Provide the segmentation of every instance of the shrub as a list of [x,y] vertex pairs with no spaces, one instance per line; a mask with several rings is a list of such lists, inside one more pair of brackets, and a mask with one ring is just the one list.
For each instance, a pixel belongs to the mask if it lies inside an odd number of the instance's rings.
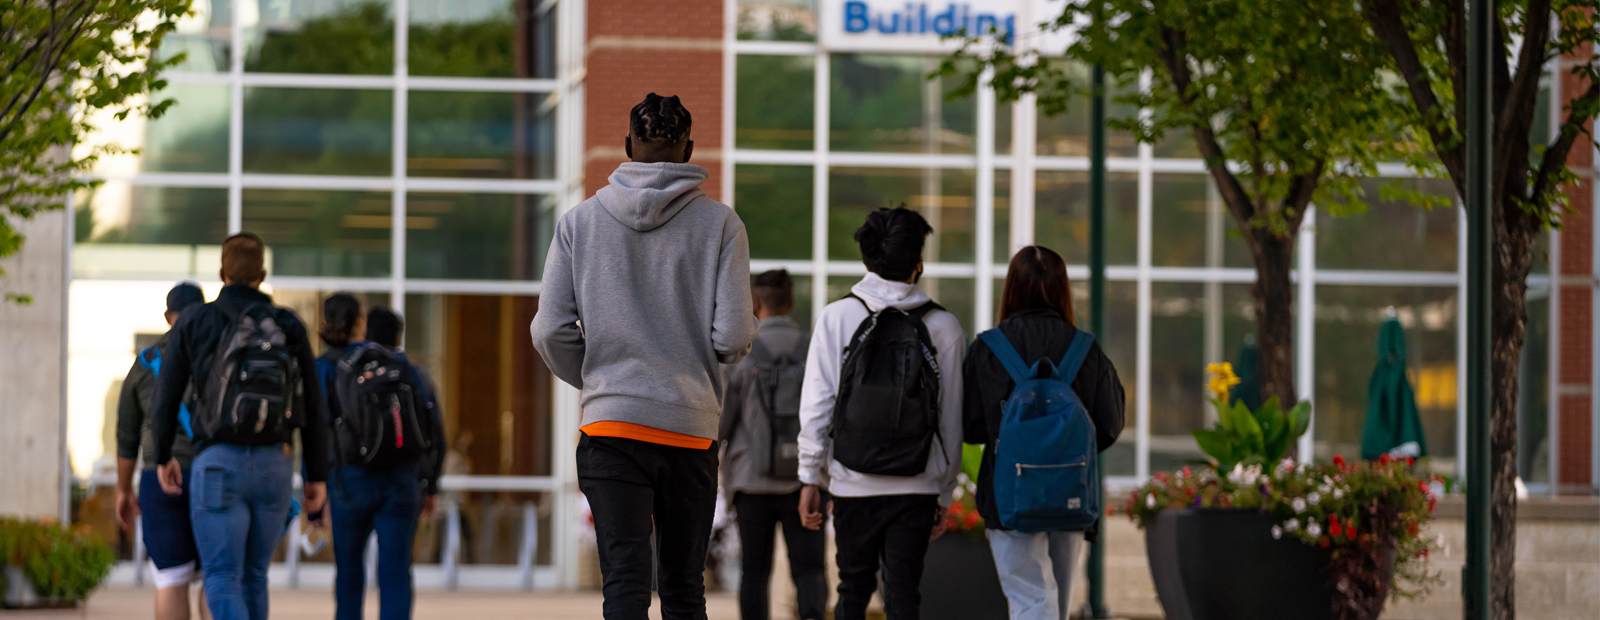
[[[9,517],[0,517],[0,565],[16,566],[33,582],[36,594],[41,597],[81,601],[106,578],[115,560],[113,549],[85,529],[70,529],[55,523],[25,520]],[[0,577],[0,588],[5,585]]]

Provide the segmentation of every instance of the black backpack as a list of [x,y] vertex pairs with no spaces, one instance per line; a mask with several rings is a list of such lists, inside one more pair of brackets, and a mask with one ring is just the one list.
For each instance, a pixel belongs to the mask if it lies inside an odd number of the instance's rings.
[[333,420],[338,453],[345,464],[381,468],[418,462],[431,447],[430,433],[422,427],[420,412],[426,400],[411,365],[394,350],[374,343],[354,345],[339,361],[335,373],[334,396],[339,404],[339,416]]
[[944,309],[931,301],[909,311],[891,308],[872,313],[864,320],[844,350],[840,386],[832,422],[833,459],[853,471],[868,474],[912,477],[925,471],[934,439],[939,435],[940,407],[940,371],[936,359],[937,352],[923,318],[932,311]]
[[286,335],[279,322],[279,310],[267,304],[255,304],[230,317],[231,322],[220,338],[210,363],[210,373],[192,421],[211,441],[245,445],[267,445],[289,441],[292,430],[302,427],[303,416],[295,415],[300,395],[300,370],[295,356],[290,352]]
[[798,480],[800,419],[799,414],[801,394],[810,339],[808,333],[802,333],[797,345],[793,350],[774,355],[759,339],[754,342],[750,358],[753,363],[754,381],[745,395],[745,407],[762,413],[756,418],[765,422],[749,425],[750,459],[765,477],[780,480]]

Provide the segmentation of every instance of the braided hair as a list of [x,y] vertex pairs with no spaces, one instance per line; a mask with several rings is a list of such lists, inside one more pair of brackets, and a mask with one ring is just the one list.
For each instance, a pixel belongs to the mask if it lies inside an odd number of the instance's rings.
[[630,131],[634,140],[657,145],[674,145],[684,140],[689,134],[692,122],[690,113],[681,103],[678,96],[663,97],[651,92],[642,102],[633,107],[630,116]]

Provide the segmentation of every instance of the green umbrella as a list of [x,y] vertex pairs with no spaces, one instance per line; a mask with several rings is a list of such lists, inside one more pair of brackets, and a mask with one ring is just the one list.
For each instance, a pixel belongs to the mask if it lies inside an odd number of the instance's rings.
[[1382,455],[1423,457],[1427,455],[1426,442],[1413,391],[1407,376],[1407,354],[1404,333],[1399,321],[1392,318],[1382,324],[1378,345],[1378,362],[1369,382],[1368,406],[1361,448],[1362,458],[1374,461]]
[[1249,410],[1254,411],[1259,410],[1262,404],[1259,367],[1260,363],[1260,353],[1253,334],[1247,336],[1235,368],[1235,373],[1240,379],[1240,383],[1232,388],[1230,403],[1243,402]]

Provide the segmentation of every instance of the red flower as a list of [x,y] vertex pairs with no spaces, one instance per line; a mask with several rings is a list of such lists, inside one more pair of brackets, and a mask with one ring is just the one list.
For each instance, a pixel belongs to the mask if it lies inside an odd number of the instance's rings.
[[1428,493],[1429,489],[1427,483],[1423,481],[1419,481],[1418,484],[1419,489],[1424,493]]
[[1328,536],[1323,536],[1318,539],[1318,543],[1320,547],[1325,548],[1329,547],[1331,545],[1331,541]]
[[1343,535],[1343,530],[1340,524],[1336,522],[1331,524],[1329,530],[1329,534],[1334,537],[1338,537]]
[[972,529],[978,526],[982,520],[980,515],[975,511],[966,513],[966,514],[963,520],[963,526],[967,529]]
[[1353,541],[1357,539],[1358,533],[1356,527],[1353,525],[1349,525],[1346,527],[1345,534],[1346,536]]
[[1335,455],[1333,458],[1333,463],[1341,468],[1345,465],[1345,461],[1342,455]]
[[1186,465],[1182,467],[1183,477],[1188,478],[1192,476],[1191,470],[1189,466]]
[[1411,456],[1407,456],[1406,459],[1407,465],[1414,465],[1415,463],[1415,458]]
[[1429,548],[1424,547],[1426,548],[1423,549],[1422,556],[1426,559],[1429,555]]
[[1410,523],[1408,529],[1408,533],[1414,536],[1417,535],[1419,527],[1417,523]]
[[1430,497],[1428,506],[1428,510],[1430,513],[1434,511],[1436,506],[1436,502],[1437,498],[1434,497]]
[[1389,464],[1390,460],[1390,456],[1386,453],[1379,457],[1378,462],[1381,465],[1385,465]]

